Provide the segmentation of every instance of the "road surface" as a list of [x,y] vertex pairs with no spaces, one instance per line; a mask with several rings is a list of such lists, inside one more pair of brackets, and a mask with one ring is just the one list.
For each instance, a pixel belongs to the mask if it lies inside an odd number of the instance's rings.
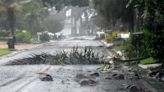
[[[5,66],[5,64],[12,61],[17,59],[21,59],[27,57],[29,57],[34,54],[46,53],[50,54],[54,54],[62,50],[68,50],[75,46],[81,47],[85,47],[86,46],[95,48],[95,52],[96,51],[103,54],[106,53],[106,55],[111,54],[111,53],[102,48],[103,44],[101,41],[94,40],[90,39],[94,37],[79,37],[77,38],[73,37],[64,40],[58,41],[53,41],[46,43],[43,44],[36,48],[35,48],[21,52],[9,57],[3,58],[0,59],[0,65],[1,63],[0,70],[0,92],[104,92],[100,90],[105,90],[107,89],[102,89],[99,87],[81,87],[74,79],[76,74],[81,72],[86,73],[88,72],[86,71],[95,71],[98,66],[91,65],[85,66],[60,66],[40,65],[31,65],[17,66],[19,65],[13,66]],[[40,81],[37,73],[43,71],[52,75],[54,80],[53,82],[44,82]]]
[[[69,49],[75,46],[82,47],[88,46],[89,47],[93,47],[95,51],[105,55],[112,55],[109,51],[102,47],[103,45],[102,41],[88,39],[92,37],[82,37],[74,38],[75,37],[59,41],[53,41],[40,45],[39,47],[28,50],[21,52],[18,53],[12,56],[0,59],[0,92],[127,92],[127,90],[122,90],[120,89],[122,84],[126,84],[130,82],[126,80],[109,80],[104,77],[107,77],[109,73],[98,73],[101,75],[98,77],[94,78],[96,85],[92,86],[81,86],[79,82],[77,82],[76,78],[77,74],[81,74],[88,75],[95,72],[99,72],[96,69],[101,66],[97,65],[22,65],[6,66],[5,64],[12,61],[16,59],[20,59],[22,58],[29,57],[33,54],[45,53],[54,54],[62,50],[71,50]],[[51,75],[53,79],[53,81],[46,82],[39,79],[39,77],[38,73],[41,73],[39,72],[47,73]],[[156,92],[158,91],[154,91],[152,92]]]
[[88,37],[84,36],[82,37],[71,37],[64,40],[58,41],[53,41],[42,44],[39,46],[35,48],[28,50],[23,51],[11,56],[9,55],[8,57],[4,58],[0,58],[0,65],[3,65],[10,61],[12,61],[16,59],[20,59],[24,58],[29,57],[35,54],[45,53],[50,54],[57,54],[55,53],[59,52],[63,50],[67,50],[66,51],[71,49],[73,47],[84,47],[86,46],[95,48],[95,51],[99,52],[101,54],[110,55],[112,54],[108,51],[100,47],[104,45],[101,41],[96,40],[92,40],[95,38],[93,37]]

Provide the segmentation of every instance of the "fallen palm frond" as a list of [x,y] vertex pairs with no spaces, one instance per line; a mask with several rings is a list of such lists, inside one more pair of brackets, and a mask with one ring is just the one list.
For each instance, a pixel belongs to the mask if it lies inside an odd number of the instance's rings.
[[13,61],[10,61],[12,62],[6,65],[23,65],[38,64],[42,64],[59,65],[64,64],[66,65],[81,64],[85,65],[83,64],[103,64],[103,62],[104,62],[102,58],[104,57],[102,56],[101,56],[97,53],[91,48],[87,47],[83,48],[74,47],[68,52],[67,52],[64,50],[59,52],[54,55],[52,55],[44,53],[37,55],[33,55],[30,57],[26,58]]

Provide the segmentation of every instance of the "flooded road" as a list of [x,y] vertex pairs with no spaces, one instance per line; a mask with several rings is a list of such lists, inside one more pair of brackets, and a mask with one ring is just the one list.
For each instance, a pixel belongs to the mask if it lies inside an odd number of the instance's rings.
[[[101,41],[90,39],[95,37],[80,37],[76,38],[72,37],[72,38],[65,39],[60,41],[53,41],[40,45],[39,47],[24,51],[9,57],[3,58],[0,59],[1,64],[0,69],[0,92],[106,92],[105,90],[100,87],[97,87],[101,85],[99,85],[92,87],[81,87],[80,84],[75,81],[75,77],[77,73],[88,73],[92,71],[95,71],[98,66],[90,65],[92,66],[82,66],[78,65],[74,66],[60,66],[40,65],[31,65],[17,66],[19,65],[11,66],[4,66],[4,64],[5,64],[12,61],[16,59],[19,59],[29,57],[34,54],[46,53],[50,54],[54,54],[60,51],[65,50],[70,50],[71,48],[76,46],[80,48],[89,47],[93,47],[95,51],[100,53],[103,54],[110,55],[108,54],[112,54],[103,48],[100,48],[104,45]],[[44,73],[48,73],[52,76],[54,81],[50,82],[44,82],[40,81],[40,80],[37,73],[39,72],[43,72],[44,70]]]
[[[0,69],[0,92],[142,92],[140,91],[129,91],[122,86],[129,84],[133,85],[138,84],[143,87],[148,87],[153,91],[142,91],[145,92],[163,92],[162,89],[158,89],[158,91],[154,89],[152,85],[148,84],[148,81],[142,80],[136,80],[118,79],[109,79],[109,75],[113,74],[111,73],[113,72],[100,72],[96,70],[96,69],[100,67],[100,65],[52,65],[54,66],[48,65],[20,65],[22,66],[17,65],[15,66],[1,66]],[[83,85],[79,82],[77,80],[77,75],[80,74],[87,76],[89,76],[94,73],[98,73],[100,74],[96,77],[90,77],[91,79],[95,81],[95,85]],[[39,76],[38,74],[39,72],[43,72],[51,75],[53,79],[53,81],[41,81]],[[155,81],[153,85],[157,84],[155,83]],[[120,72],[121,74],[121,71],[117,71]],[[157,87],[160,88],[160,87],[161,86]]]
[[[98,66],[91,65],[83,66],[78,65],[74,66],[45,66],[48,67],[49,67],[47,71],[46,69],[46,73],[48,73],[52,76],[54,81],[48,82],[44,82],[39,79],[37,72],[42,71],[43,71],[43,67],[46,65],[35,65],[37,66],[31,65],[33,66],[5,66],[1,67],[0,72],[1,73],[0,78],[0,92],[116,92],[117,88],[118,85],[122,83],[126,83],[126,81],[121,81],[115,82],[111,80],[111,81],[104,79],[104,77],[100,75],[100,77],[96,78],[97,84],[94,86],[81,86],[75,79],[76,74],[80,73],[85,74],[89,74],[93,72],[96,72],[96,68],[100,67]],[[108,84],[111,83],[110,85]]]
[[[33,54],[38,54],[43,53],[54,54],[62,50],[68,50],[73,47],[76,46],[83,48],[86,46],[88,47],[92,47],[95,51],[105,55],[111,55],[112,53],[110,52],[104,47],[102,42],[98,40],[87,39],[87,37],[83,37],[81,38],[71,38],[59,41],[54,41],[42,44],[39,47],[24,51],[12,56],[0,59],[1,64],[0,69],[0,92],[130,92],[126,89],[123,89],[122,86],[127,84],[131,84],[132,85],[136,83],[146,83],[146,87],[152,88],[153,92],[163,92],[161,91],[157,91],[150,85],[145,81],[143,80],[138,80],[132,81],[124,79],[120,79],[114,80],[108,77],[108,76],[113,74],[111,72],[107,72],[105,73],[97,71],[97,69],[102,65],[13,65],[15,66],[9,65],[3,65],[14,60],[15,59],[19,59],[27,57],[29,57]],[[41,81],[39,73],[44,73],[48,74],[52,77],[53,81]],[[77,79],[78,74],[83,75],[84,79],[85,80]],[[94,77],[89,76],[93,73],[98,73],[98,76]],[[88,85],[86,80],[86,79],[89,80],[92,85]],[[123,70],[116,71],[120,73],[123,72],[121,71]],[[140,92],[138,91],[133,91],[136,92]],[[81,83],[84,82],[84,84]]]
[[61,51],[64,50],[69,50],[74,47],[77,46],[80,48],[89,47],[93,47],[95,51],[100,53],[101,54],[109,55],[113,54],[111,53],[105,49],[100,47],[104,46],[104,44],[99,40],[94,40],[94,36],[89,37],[87,36],[84,36],[80,37],[70,37],[66,39],[58,41],[53,41],[42,44],[39,46],[35,48],[28,50],[23,51],[11,56],[3,58],[0,58],[0,65],[3,65],[10,61],[12,61],[16,59],[20,59],[29,57],[35,54],[47,53],[48,54],[56,54],[56,53]]

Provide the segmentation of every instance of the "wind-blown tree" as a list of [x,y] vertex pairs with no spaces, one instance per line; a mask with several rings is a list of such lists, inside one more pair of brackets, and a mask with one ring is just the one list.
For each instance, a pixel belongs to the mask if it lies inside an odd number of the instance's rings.
[[101,15],[96,15],[92,17],[91,20],[93,23],[95,25],[100,28],[104,30],[110,29],[111,26],[109,22]]
[[41,24],[44,18],[44,17],[48,15],[48,11],[46,7],[45,9],[44,7],[41,0],[0,0],[0,16],[1,28],[8,30],[11,30],[10,38],[13,38],[8,45],[10,44],[10,49],[14,49],[14,31],[15,29],[24,30],[30,31],[32,34],[36,34],[36,32],[44,30],[43,29]]
[[[122,23],[124,24],[128,24],[129,28],[127,28],[131,31],[134,30],[134,26],[136,26],[137,27],[135,31],[142,31],[143,33],[143,34],[140,39],[136,40],[137,41],[132,41],[131,45],[132,44],[135,42],[141,42],[140,45],[140,47],[144,47],[145,50],[148,56],[154,57],[158,62],[163,62],[164,60],[164,47],[163,49],[164,37],[164,0],[93,0],[93,4],[94,4],[96,11],[97,9],[98,14],[102,15],[108,22],[109,23],[113,25],[113,28],[117,22],[121,20]],[[144,56],[143,53],[138,52],[137,53],[142,55],[139,56]],[[135,48],[132,49],[134,52],[136,48],[134,46],[131,46]],[[131,54],[133,53],[131,52],[130,52]]]
[[45,9],[41,1],[39,0],[34,0],[30,2],[23,5],[22,10],[22,11],[17,17],[17,22],[16,24],[18,25],[16,25],[18,29],[24,30],[28,30],[29,31],[34,35],[36,35],[36,33],[44,30],[42,26],[42,22],[43,22],[45,17],[47,17],[49,13],[48,14],[48,10],[46,7]]
[[151,56],[155,58],[158,62],[163,62],[164,60],[164,49],[163,45],[164,41],[164,9],[164,0],[129,0],[129,4],[128,2],[127,7],[130,5],[134,7],[135,8],[137,13],[136,13],[138,17],[137,19],[138,23],[138,29],[139,31],[144,30],[144,35],[145,35],[144,39],[142,39],[146,44],[147,42],[146,46],[151,49],[150,50],[149,52]]
[[49,7],[56,7],[56,10],[60,10],[59,11],[65,6],[77,6],[82,7],[89,6],[89,0],[42,0],[44,5],[44,6]]
[[105,20],[109,21],[107,22],[112,25],[113,29],[115,29],[117,22],[121,21],[124,26],[126,24],[128,27],[129,31],[133,31],[134,17],[133,7],[130,7],[130,5],[127,9],[126,5],[128,1],[126,0],[93,0],[93,4],[99,15],[103,16],[105,19]]
[[59,14],[55,14],[57,15],[51,15],[46,18],[43,23],[44,26],[47,31],[54,33],[60,32],[64,27],[64,17]]
[[89,6],[90,0],[42,0],[44,5],[44,6],[49,7],[55,7],[57,11],[61,11],[65,6],[72,6],[72,34],[75,35],[77,34],[77,22],[80,18],[81,15],[80,14],[84,13],[79,11],[83,11],[83,8],[82,10],[77,8],[76,6],[81,7],[85,7]]
[[9,49],[15,49],[15,44],[14,46],[15,41],[15,37],[14,33],[15,29],[16,13],[17,11],[18,13],[21,9],[20,5],[14,0],[1,0],[0,3],[1,7],[0,5],[2,11],[0,13],[8,15],[7,16],[6,20],[7,18],[7,24],[11,32],[10,34],[10,38],[11,40],[8,44]]
[[[142,38],[135,41],[132,41],[131,45],[132,44],[135,42],[141,42],[139,46],[143,47],[148,50],[147,51],[148,55],[155,58],[158,62],[163,62],[164,60],[164,47],[163,49],[164,37],[164,0],[93,0],[93,2],[95,6],[95,8],[98,12],[100,14],[110,23],[114,26],[115,26],[116,22],[120,20],[121,20],[123,24],[128,24],[130,28],[128,29],[130,30],[134,30],[134,26],[136,26],[137,27],[135,31],[142,31],[143,33]],[[136,48],[133,48],[133,50],[134,52]],[[138,52],[136,53],[140,54],[142,53]]]

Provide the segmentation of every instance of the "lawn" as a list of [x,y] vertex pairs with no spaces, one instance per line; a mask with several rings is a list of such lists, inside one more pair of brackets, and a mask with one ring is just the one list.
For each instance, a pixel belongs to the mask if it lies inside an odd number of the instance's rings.
[[0,56],[6,55],[10,53],[10,52],[11,51],[6,48],[0,48]]

